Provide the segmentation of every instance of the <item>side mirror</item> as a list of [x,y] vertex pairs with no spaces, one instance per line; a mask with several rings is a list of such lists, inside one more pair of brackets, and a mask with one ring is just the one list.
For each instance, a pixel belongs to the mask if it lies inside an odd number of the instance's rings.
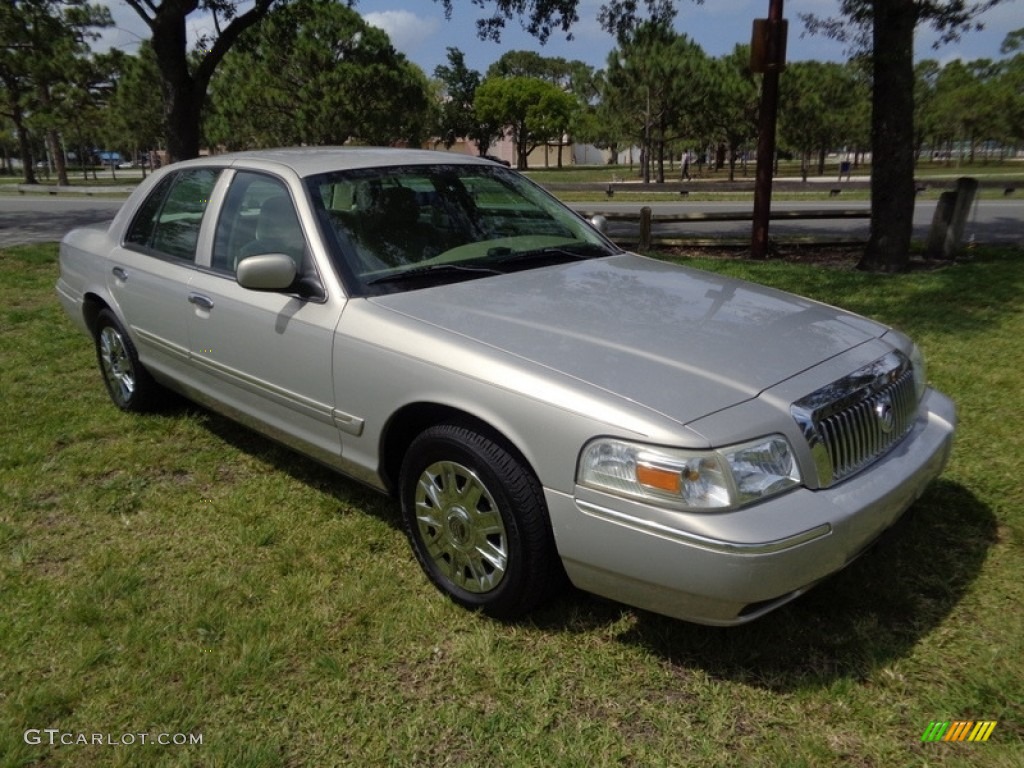
[[277,253],[250,256],[243,259],[238,263],[236,271],[236,281],[243,287],[251,290],[266,291],[281,291],[290,288],[294,282],[297,272],[295,263],[292,258],[286,255]]
[[590,218],[589,223],[598,231],[603,234],[607,235],[608,231],[608,222],[605,216],[599,215],[595,215]]

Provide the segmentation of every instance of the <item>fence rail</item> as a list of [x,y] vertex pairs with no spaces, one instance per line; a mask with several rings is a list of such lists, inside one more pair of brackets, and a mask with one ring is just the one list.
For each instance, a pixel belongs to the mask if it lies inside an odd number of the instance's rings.
[[[636,223],[640,231],[636,241],[640,250],[649,249],[653,243],[677,242],[679,238],[656,237],[654,230],[656,225],[662,224],[702,222],[728,222],[741,221],[752,222],[752,213],[748,211],[696,212],[654,215],[650,207],[644,206],[637,212],[617,212],[581,211],[581,215],[587,218],[599,216],[610,222]],[[814,220],[868,219],[871,215],[870,209],[857,209],[833,210],[824,209],[812,210],[779,210],[771,212],[771,221]],[[626,242],[634,242],[630,238]]]

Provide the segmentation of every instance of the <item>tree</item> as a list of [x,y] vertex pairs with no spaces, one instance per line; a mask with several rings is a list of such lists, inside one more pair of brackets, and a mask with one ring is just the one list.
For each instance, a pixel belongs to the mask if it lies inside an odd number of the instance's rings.
[[932,59],[924,59],[915,65],[915,75],[914,98],[915,157],[919,162],[926,142],[931,142],[934,151],[936,135],[942,129],[936,113],[936,94],[935,89],[938,76],[941,71],[940,63]]
[[748,45],[737,45],[731,54],[713,62],[714,74],[711,79],[712,96],[709,101],[708,115],[711,121],[713,131],[726,142],[729,152],[729,181],[735,180],[735,163],[740,148],[756,140],[758,133],[758,120],[760,100],[759,78],[750,70],[750,49]]
[[77,66],[65,72],[63,80],[54,87],[53,111],[58,117],[62,143],[68,150],[68,160],[75,152],[85,179],[90,171],[96,179],[95,169],[92,165],[93,150],[114,138],[116,146],[121,143],[115,134],[114,127],[120,117],[112,105],[113,92],[121,71],[132,58],[120,51],[114,50],[76,61]]
[[632,126],[632,116],[617,103],[618,91],[609,81],[606,70],[600,70],[595,77],[595,85],[598,96],[597,101],[592,110],[584,113],[587,136],[597,147],[609,149],[609,164],[618,164],[619,146],[632,142],[634,134]]
[[664,183],[664,160],[667,147],[676,139],[710,133],[707,117],[709,113],[713,78],[711,63],[700,47],[686,36],[674,32],[668,24],[648,20],[620,37],[619,47],[611,52],[608,57],[607,80],[612,89],[609,95],[616,107],[632,117],[633,139],[640,142],[642,153],[641,164],[644,183],[650,181],[651,167],[657,160],[657,182]]
[[217,115],[210,127],[219,143],[235,147],[305,144],[342,144],[352,139],[372,144],[418,144],[428,133],[433,102],[425,75],[394,49],[384,31],[368,25],[353,9],[332,0],[300,0],[275,8],[259,26],[246,32],[226,58],[210,89]]
[[500,138],[502,134],[501,126],[481,121],[478,117],[474,105],[475,94],[482,80],[481,73],[467,68],[463,52],[457,48],[449,47],[447,51],[448,65],[440,65],[435,68],[434,75],[441,85],[441,104],[437,134],[441,137],[446,148],[450,148],[459,138],[466,138],[475,144],[479,155],[485,155],[494,139]]
[[[172,162],[199,156],[202,112],[211,78],[224,57],[245,30],[259,23],[268,13],[275,0],[252,0],[252,7],[240,14],[241,0],[124,0],[150,27],[160,78],[167,129],[167,148]],[[211,13],[215,35],[198,41],[205,54],[190,61],[186,33],[186,18],[197,10]]]
[[[899,271],[908,268],[914,199],[913,58],[914,31],[919,25],[927,24],[939,31],[941,43],[955,41],[963,32],[979,26],[978,17],[1001,0],[840,0],[840,11],[844,18],[821,18],[811,14],[801,16],[809,30],[852,42],[871,54],[873,82],[871,139],[873,159],[871,236],[860,265],[861,269]],[[578,0],[475,0],[480,8],[493,7],[493,14],[477,21],[480,36],[498,39],[506,21],[519,15],[526,29],[543,41],[555,28],[568,32],[577,20]],[[635,28],[645,13],[654,20],[672,20],[675,10],[675,1],[671,0],[606,0],[598,17],[605,29],[619,35]],[[454,0],[438,0],[450,15]]]
[[872,65],[872,211],[869,241],[858,268],[876,271],[903,271],[908,268],[915,193],[914,184],[914,32],[919,25],[928,24],[939,32],[941,42],[956,41],[964,31],[978,27],[978,16],[1002,0],[971,2],[965,0],[840,0],[840,11],[852,25],[835,18],[821,19],[812,15],[802,17],[810,30],[848,41],[870,52]]
[[[202,114],[213,73],[244,31],[260,23],[275,4],[284,4],[289,0],[124,0],[151,29],[151,41],[156,54],[164,102],[168,153],[173,161],[198,156],[201,137]],[[497,0],[494,16],[478,21],[481,36],[498,38],[506,20],[529,10],[528,29],[543,41],[551,34],[553,22],[566,32],[578,18],[575,10],[579,0]],[[186,19],[197,10],[211,13],[215,34],[200,40],[198,44],[205,54],[197,61],[189,61]],[[611,0],[606,6],[616,12],[612,24],[623,25],[636,18],[638,0]],[[663,13],[674,5],[670,0],[642,0],[652,13]],[[453,0],[434,0],[442,3],[447,14],[451,15]],[[350,8],[357,0],[344,0]],[[476,3],[483,7],[485,0]],[[251,7],[242,11],[251,1]]]
[[0,9],[0,76],[3,115],[15,126],[23,169],[25,183],[36,183],[32,159],[32,140],[30,134],[30,122],[43,134],[60,183],[67,184],[66,168],[59,138],[61,115],[55,88],[83,65],[88,49],[87,40],[95,35],[94,30],[112,23],[106,8],[91,5],[85,0],[8,0]]
[[1000,82],[1005,92],[1006,103],[1005,114],[1009,130],[1008,140],[1024,144],[1024,27],[1008,34],[1001,48],[1002,53],[1020,52],[1005,62]]
[[787,145],[801,153],[804,173],[808,173],[813,155],[817,153],[817,175],[823,175],[826,153],[831,149],[856,143],[860,114],[864,113],[869,97],[853,66],[829,62],[805,61],[792,64],[788,69],[780,91],[780,120],[782,135]]
[[566,131],[554,137],[558,147],[557,166],[562,168],[562,150],[566,143],[571,141],[568,128],[580,127],[590,101],[596,97],[593,81],[593,68],[578,60],[569,61],[559,57],[545,57],[533,51],[514,50],[505,53],[488,68],[486,77],[528,77],[547,81],[574,97],[577,102],[574,108],[570,126],[566,126]]
[[518,169],[525,170],[528,166],[528,155],[533,149],[566,131],[571,120],[575,102],[573,97],[554,85],[540,78],[520,77],[493,77],[485,79],[476,92],[474,107],[479,119],[505,127],[516,147]]
[[110,132],[119,146],[130,148],[133,156],[137,156],[141,150],[149,150],[157,147],[166,134],[162,99],[159,93],[153,89],[152,84],[160,79],[155,54],[149,42],[143,42],[136,56],[126,56],[120,64],[120,70],[110,104]]

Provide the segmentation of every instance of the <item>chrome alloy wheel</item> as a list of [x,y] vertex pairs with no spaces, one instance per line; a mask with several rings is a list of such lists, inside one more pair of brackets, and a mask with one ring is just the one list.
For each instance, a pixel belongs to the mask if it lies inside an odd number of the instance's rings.
[[488,489],[474,472],[463,465],[450,461],[439,461],[428,466],[419,477],[415,495],[415,511],[418,530],[429,557],[440,573],[454,585],[470,593],[484,593],[495,589],[502,581],[508,565],[508,537],[501,514]]
[[135,391],[136,383],[136,377],[131,358],[121,335],[117,329],[109,325],[102,328],[99,337],[99,355],[104,376],[110,389],[111,393],[120,406],[129,403]]

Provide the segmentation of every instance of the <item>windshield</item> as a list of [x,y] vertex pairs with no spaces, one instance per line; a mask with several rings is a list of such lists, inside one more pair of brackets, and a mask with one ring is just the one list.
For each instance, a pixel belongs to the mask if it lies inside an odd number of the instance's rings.
[[618,249],[572,211],[517,173],[498,166],[453,164],[363,169],[333,172],[311,177],[307,183],[341,273],[364,295],[410,290],[448,282],[492,276],[579,259],[610,255]]

